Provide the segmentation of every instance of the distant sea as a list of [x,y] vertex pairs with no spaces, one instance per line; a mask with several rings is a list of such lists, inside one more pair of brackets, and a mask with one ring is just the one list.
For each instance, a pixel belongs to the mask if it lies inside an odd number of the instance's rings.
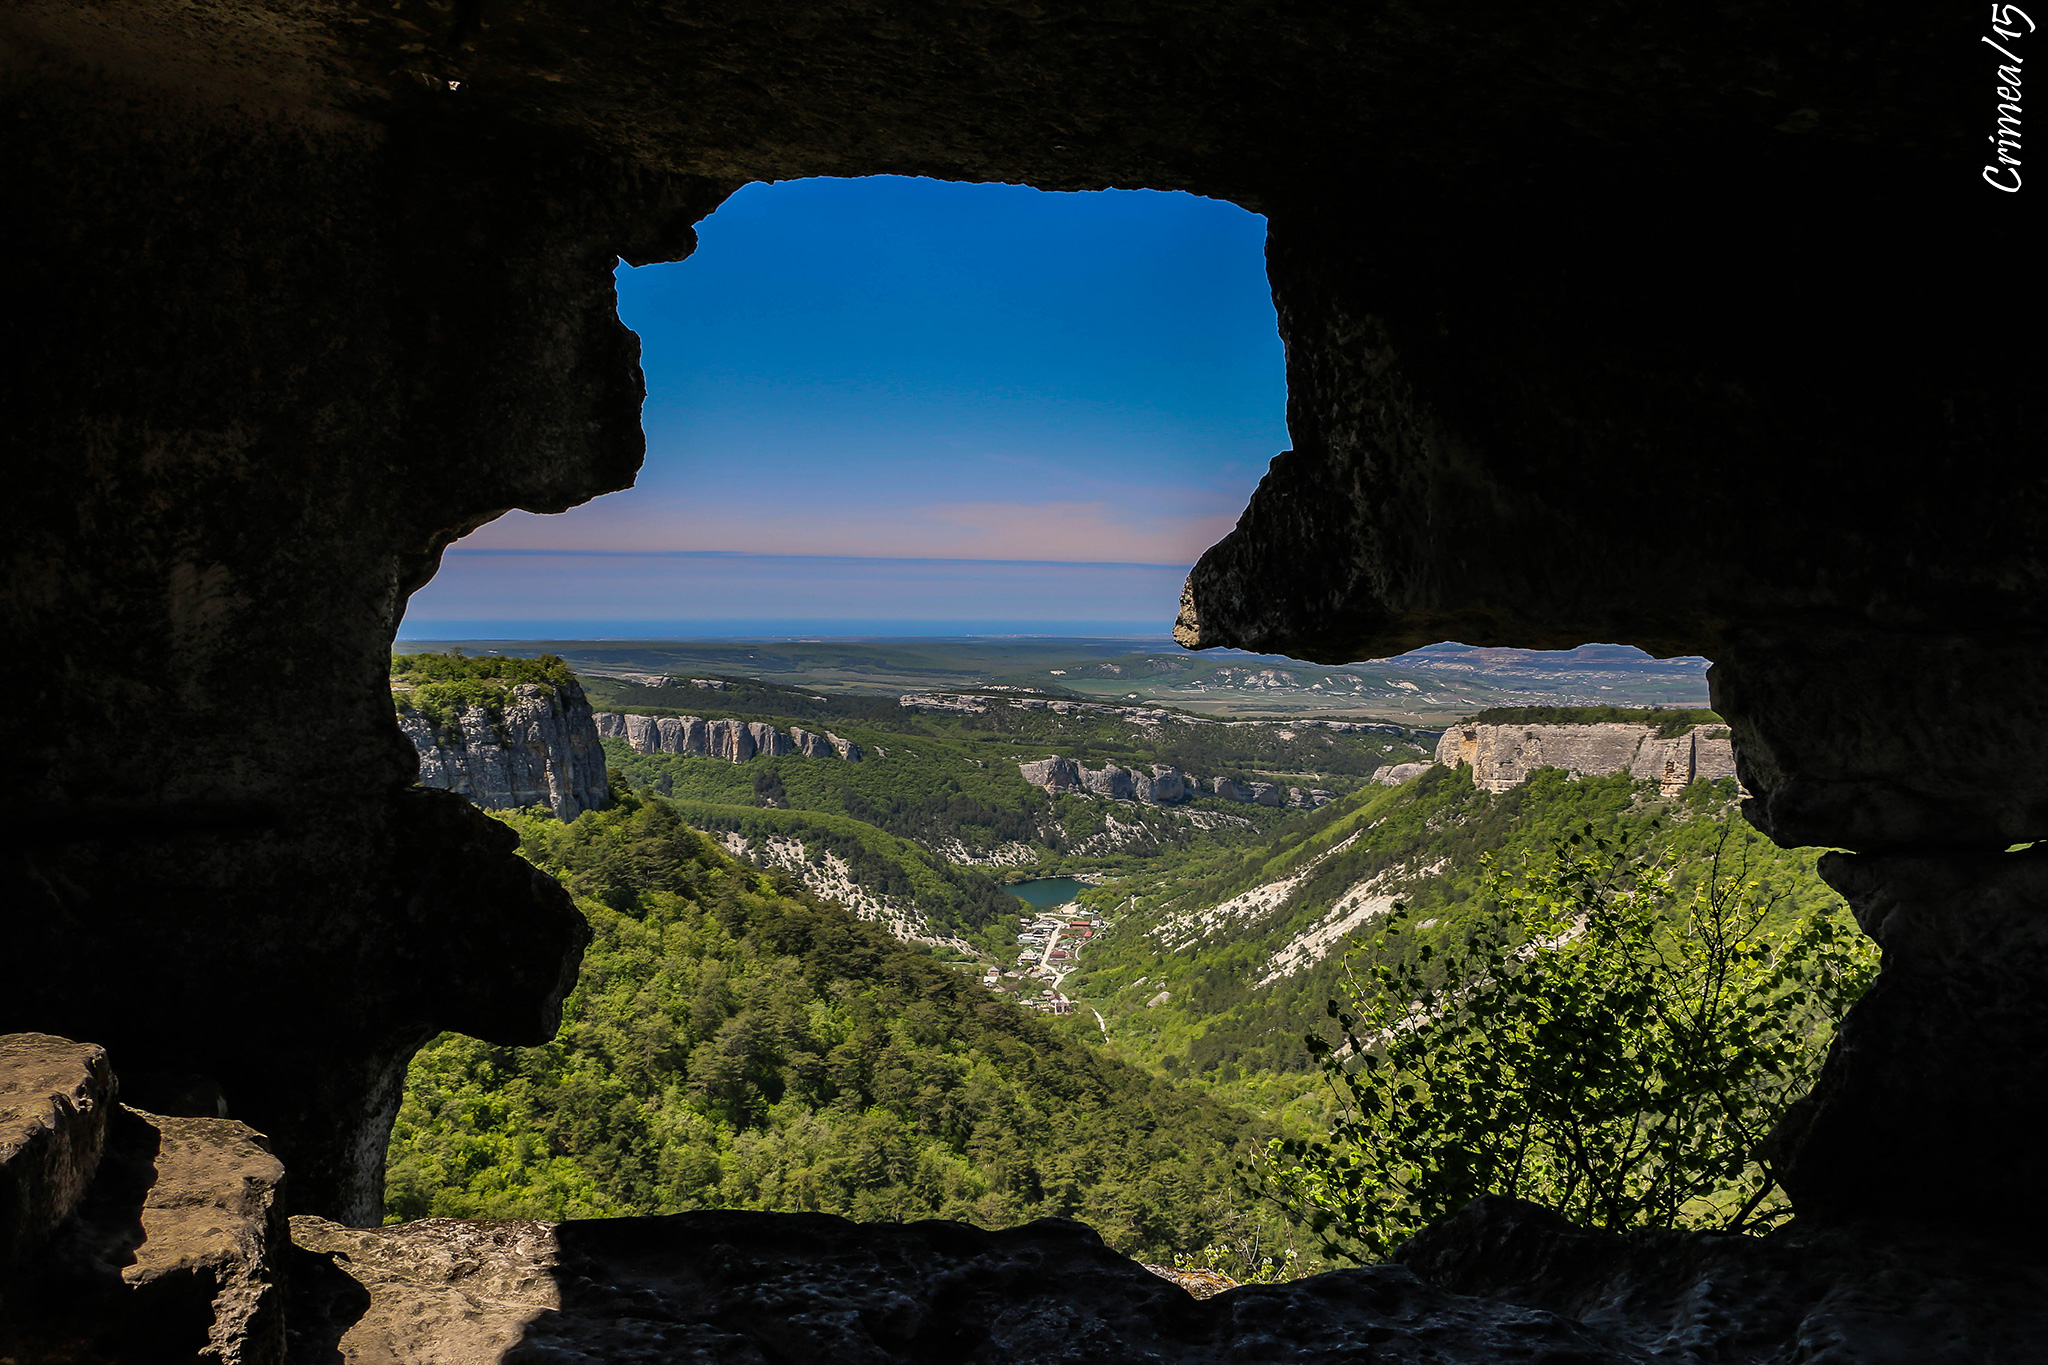
[[1171,645],[1171,638],[1158,621],[1015,621],[955,620],[746,618],[703,620],[603,620],[415,619],[408,614],[397,635],[398,642],[494,641],[509,642],[570,640],[775,641],[818,639],[887,640],[1057,638],[1110,638],[1129,641],[1133,650]]

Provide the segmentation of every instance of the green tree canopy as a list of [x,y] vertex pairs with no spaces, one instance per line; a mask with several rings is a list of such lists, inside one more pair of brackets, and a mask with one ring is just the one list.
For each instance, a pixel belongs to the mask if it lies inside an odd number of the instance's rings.
[[1357,1260],[1380,1259],[1420,1227],[1487,1192],[1526,1197],[1600,1229],[1767,1226],[1787,1212],[1764,1141],[1773,1124],[1810,1084],[1841,1015],[1875,975],[1876,951],[1841,914],[1810,914],[1782,933],[1766,931],[1772,904],[1744,875],[1743,834],[1724,834],[1712,873],[1681,901],[1666,871],[1588,828],[1515,868],[1489,867],[1484,890],[1495,911],[1457,945],[1442,951],[1409,939],[1405,911],[1395,911],[1330,1009],[1341,1040],[1309,1039],[1344,1110],[1326,1138],[1272,1140],[1262,1162],[1277,1198],[1323,1236],[1327,1252]]
[[1087,1221],[1118,1249],[1157,1260],[1212,1245],[1253,1218],[1279,1224],[1235,1186],[1232,1155],[1270,1131],[1255,1120],[1104,1055],[1074,1033],[1075,1022],[1038,1016],[872,924],[728,857],[661,800],[629,795],[614,809],[585,813],[570,825],[504,812],[529,859],[571,888],[595,933],[557,1040],[538,1048],[506,1048],[445,1034],[414,1059],[389,1153],[388,1216],[594,1216],[717,1207],[832,1212],[868,1220],[946,1217],[999,1227],[1053,1214]]

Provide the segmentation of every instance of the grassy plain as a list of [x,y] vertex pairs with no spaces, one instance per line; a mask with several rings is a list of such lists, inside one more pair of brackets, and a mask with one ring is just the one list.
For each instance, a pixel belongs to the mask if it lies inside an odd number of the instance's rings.
[[1598,644],[1560,653],[1440,644],[1390,659],[1326,666],[1232,650],[1182,651],[1164,637],[973,637],[960,639],[659,641],[406,641],[406,647],[533,655],[548,651],[565,658],[580,676],[728,676],[783,683],[831,696],[889,694],[913,689],[1029,686],[1057,695],[1172,706],[1213,715],[1290,717],[1343,716],[1437,727],[1488,707],[1533,705],[1704,706],[1707,701],[1703,659],[1655,660],[1631,648]]

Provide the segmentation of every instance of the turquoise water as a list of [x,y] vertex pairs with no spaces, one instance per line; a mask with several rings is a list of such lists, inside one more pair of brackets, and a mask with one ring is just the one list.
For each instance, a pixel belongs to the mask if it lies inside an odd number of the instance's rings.
[[1071,901],[1090,885],[1073,878],[1045,878],[1008,885],[1007,891],[1037,909],[1044,909]]

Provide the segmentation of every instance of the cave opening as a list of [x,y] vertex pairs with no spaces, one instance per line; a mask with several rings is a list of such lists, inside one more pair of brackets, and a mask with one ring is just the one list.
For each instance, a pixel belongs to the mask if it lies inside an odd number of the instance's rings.
[[737,192],[697,226],[699,247],[686,261],[618,269],[619,315],[641,338],[648,454],[634,486],[551,516],[513,511],[450,546],[437,576],[409,605],[401,634],[416,639],[694,635],[1165,634],[1187,568],[1225,532],[1285,438],[1282,351],[1264,267],[1264,218],[1221,201],[1154,191],[1043,192],[1025,187],[888,176],[754,184]]
[[[748,181],[890,170],[959,180],[1188,189],[1261,210],[1289,371],[1291,446],[1186,586],[1181,641],[1331,659],[1384,655],[1450,637],[1542,646],[1605,638],[1712,656],[1757,826],[1784,847],[1836,846],[1829,871],[1886,961],[1784,1145],[1807,1234],[1756,1253],[1726,1241],[1611,1250],[1675,1292],[1613,1330],[1648,1351],[1713,1316],[1788,1343],[1857,1334],[1919,1359],[2032,1359],[2039,1267],[1951,1248],[2022,1243],[2048,1203],[2038,1155],[2048,861],[2005,849],[2048,833],[2048,784],[2030,730],[2048,659],[2040,349],[2017,277],[1988,274],[2033,203],[1980,180],[1994,47],[1932,10],[1844,36],[1839,14],[1645,9],[1582,23],[1507,5],[1461,17],[1350,8],[1054,5],[891,14],[795,4],[766,17],[707,7],[302,7],[210,0],[92,10],[32,3],[6,13],[6,148],[20,205],[5,224],[24,346],[0,394],[26,471],[9,498],[9,631],[26,659],[6,929],[21,970],[0,1027],[105,1045],[128,1104],[207,1103],[184,1079],[213,1077],[285,1161],[284,1207],[374,1221],[384,1133],[410,1051],[442,1030],[524,1047],[551,1036],[583,932],[563,893],[521,863],[503,830],[447,793],[422,792],[383,682],[394,625],[449,543],[516,508],[557,512],[628,485],[642,457],[640,377],[615,309],[613,262],[676,260],[716,204]],[[1573,1316],[1620,1300],[1579,1234],[1495,1209],[1454,1237],[1409,1258],[1436,1291]],[[1326,1323],[1328,1302],[1255,1296],[1284,1325]],[[1893,1342],[1918,1303],[1940,1313],[1945,1345]],[[225,1340],[259,1297],[235,1287],[219,1310]],[[251,1234],[253,1284],[281,1242]],[[1793,1294],[1773,1310],[1753,1267]],[[787,1317],[759,1324],[785,1350]]]

